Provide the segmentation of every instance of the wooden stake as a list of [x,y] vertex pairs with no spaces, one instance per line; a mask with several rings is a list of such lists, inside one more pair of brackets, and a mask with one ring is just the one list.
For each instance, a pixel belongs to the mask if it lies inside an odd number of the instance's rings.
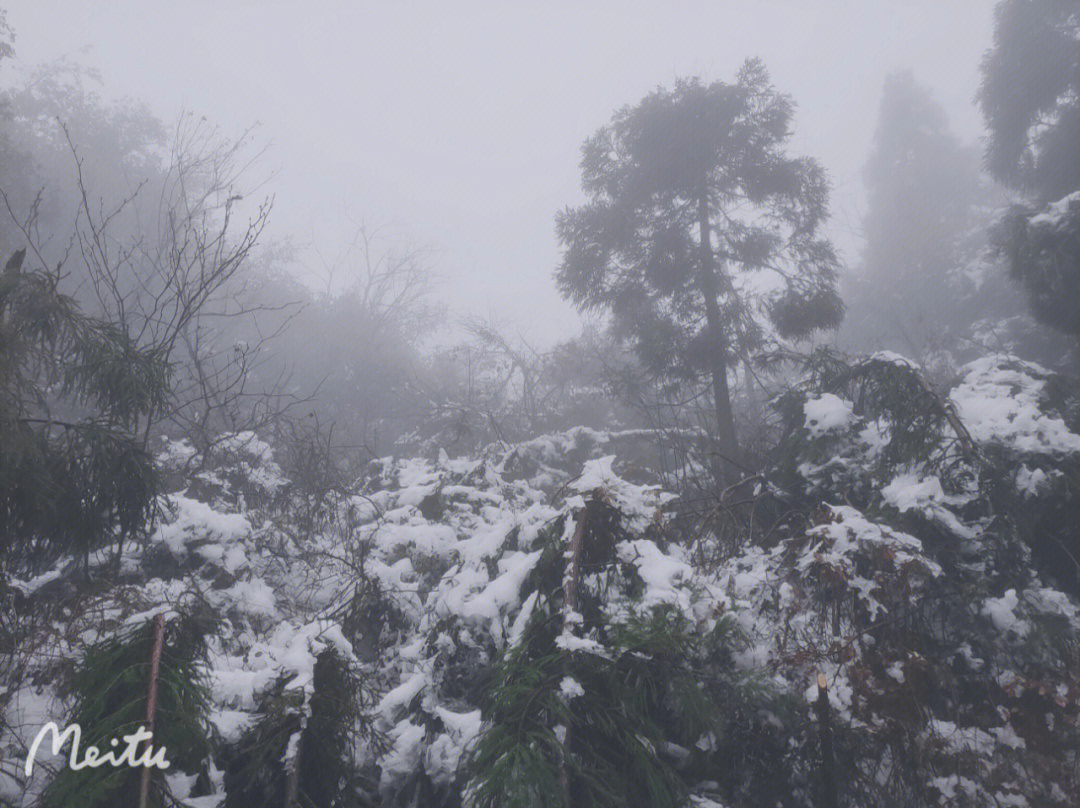
[[[158,682],[162,652],[164,628],[164,615],[160,613],[155,616],[153,625],[152,644],[145,724],[146,730],[151,736],[147,742],[149,746],[153,746],[153,737],[157,698]],[[143,766],[141,776],[138,807],[147,808],[148,804],[151,775],[151,766]]]
[[838,799],[834,752],[832,743],[831,716],[828,694],[828,682],[823,673],[817,676],[818,693],[815,705],[818,719],[822,757],[821,795],[823,808],[838,808]]

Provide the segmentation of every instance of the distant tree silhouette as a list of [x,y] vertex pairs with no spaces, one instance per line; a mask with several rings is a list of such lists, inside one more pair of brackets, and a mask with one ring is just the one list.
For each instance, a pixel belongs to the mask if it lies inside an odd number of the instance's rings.
[[679,80],[673,89],[657,89],[635,106],[626,106],[583,145],[582,179],[589,201],[557,215],[557,232],[565,253],[555,276],[561,292],[581,309],[609,311],[616,332],[632,340],[645,363],[676,381],[710,380],[719,458],[715,472],[730,480],[739,451],[728,376],[734,364],[771,336],[803,338],[818,329],[837,327],[844,308],[835,287],[838,264],[833,245],[818,232],[826,217],[829,187],[824,170],[814,159],[786,155],[794,107],[790,97],[775,90],[761,61],[747,60],[733,83]]
[[986,153],[987,166],[995,177],[1026,195],[1026,202],[1015,206],[1000,223],[996,241],[1010,261],[1012,275],[1026,290],[1035,318],[1076,338],[1080,338],[1080,41],[1080,6],[1073,0],[1006,0],[997,6],[994,42],[983,63],[983,74],[978,99],[989,129]]

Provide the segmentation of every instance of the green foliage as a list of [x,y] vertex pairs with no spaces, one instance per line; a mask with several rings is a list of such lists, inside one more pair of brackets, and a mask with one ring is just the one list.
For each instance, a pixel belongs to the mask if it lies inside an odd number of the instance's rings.
[[[604,654],[564,650],[555,641],[564,628],[560,605],[563,584],[562,519],[543,535],[544,554],[524,586],[542,595],[519,643],[506,650],[494,666],[482,707],[487,727],[469,760],[468,800],[478,808],[565,808],[564,777],[573,806],[685,806],[690,789],[688,764],[703,753],[694,746],[700,737],[718,727],[719,711],[703,686],[709,660],[726,641],[724,621],[706,635],[673,606],[658,606],[644,612],[633,608],[614,620],[608,612],[615,589],[630,593],[631,603],[642,594],[636,572],[615,561],[615,544],[621,537],[618,514],[611,506],[592,501],[580,556],[584,578],[597,583],[579,589],[580,633],[602,643]],[[574,682],[584,692],[574,696]]]
[[[773,403],[783,419],[784,429],[777,449],[778,467],[782,473],[794,474],[796,465],[808,461],[823,463],[838,452],[837,438],[826,436],[812,440],[804,428],[805,418],[803,406],[809,395],[834,394],[852,403],[853,414],[867,423],[875,423],[882,432],[883,443],[871,470],[881,479],[887,479],[891,472],[912,463],[923,462],[940,473],[952,471],[963,473],[962,461],[970,459],[973,445],[966,431],[954,416],[952,405],[931,387],[918,368],[902,360],[883,355],[850,361],[829,348],[820,348],[804,358],[786,353],[770,355],[768,362],[795,360],[807,375],[801,385],[782,394]],[[788,486],[796,491],[806,482],[802,478]],[[856,476],[866,477],[864,468],[855,467]]]
[[[698,672],[692,665],[701,637],[674,610],[660,609],[612,628],[612,658],[554,650],[551,618],[535,619],[522,643],[508,651],[495,669],[484,717],[491,724],[472,755],[470,793],[477,808],[524,808],[528,806],[565,807],[559,767],[565,766],[570,782],[571,805],[590,806],[684,806],[689,788],[678,771],[679,757],[667,744],[675,743],[687,749],[716,722],[716,709],[698,684]],[[571,677],[585,692],[568,701],[559,688],[565,677]],[[570,740],[569,757],[560,736],[562,730]]]
[[169,389],[169,367],[156,353],[139,348],[125,331],[115,324],[82,315],[73,301],[58,291],[59,278],[54,272],[23,270],[24,250],[14,254],[0,278],[0,545],[7,563],[26,561],[37,567],[65,553],[85,554],[105,544],[117,533],[121,539],[141,529],[150,515],[158,485],[151,456],[136,433],[141,419],[162,408]]
[[[83,733],[80,756],[90,744],[105,752],[110,751],[110,740],[134,733],[145,722],[152,644],[152,620],[113,635],[91,649],[78,668],[73,684],[76,702],[72,720],[80,725]],[[165,748],[171,771],[199,772],[211,753],[212,731],[208,722],[209,693],[204,671],[207,625],[203,619],[187,617],[167,620],[159,673],[153,749]],[[42,795],[42,808],[112,808],[136,805],[142,767],[124,767],[87,768],[75,771],[65,767]],[[151,806],[172,805],[160,770],[154,769]]]
[[1080,138],[1080,105],[1076,96],[1080,83],[1080,53],[1075,44],[1080,25],[1080,13],[1074,0],[1004,0],[997,5],[993,46],[984,59],[978,100],[989,129],[986,157],[989,170],[1004,183],[1034,193],[1039,203],[1051,202],[1080,187],[1080,163],[1075,159]]
[[362,714],[368,695],[355,669],[331,648],[318,654],[309,693],[301,689],[290,689],[286,680],[279,681],[260,704],[261,718],[226,755],[225,787],[227,794],[224,808],[285,804],[292,761],[298,761],[296,808],[360,808],[371,804],[371,787],[353,763],[353,751],[358,732],[370,739],[370,721]]
[[[984,61],[979,101],[988,126],[987,163],[996,178],[1028,195],[1029,203],[1014,208],[1004,218],[997,232],[998,246],[1010,260],[1012,275],[1027,291],[1035,318],[1073,337],[1080,337],[1077,299],[1080,226],[1080,202],[1067,200],[1080,189],[1080,87],[1080,50],[1075,45],[1080,32],[1080,11],[1071,0],[1004,0],[997,8],[994,44]],[[1052,215],[1049,223],[1037,217],[1042,210]]]
[[1022,206],[1012,208],[995,230],[995,244],[1008,256],[1012,276],[1025,290],[1033,314],[1040,321],[1073,336],[1080,336],[1080,307],[1076,290],[1080,288],[1080,199],[1070,203],[1059,219],[1043,224],[1033,218],[1031,210]]
[[734,83],[679,80],[673,89],[657,89],[635,106],[626,106],[582,146],[582,183],[589,201],[557,215],[557,232],[565,253],[555,276],[560,292],[582,309],[610,311],[615,334],[632,342],[645,365],[670,380],[696,381],[711,375],[722,451],[733,454],[736,447],[727,390],[727,364],[742,359],[773,335],[797,338],[838,325],[844,309],[835,288],[839,262],[832,246],[818,231],[827,216],[829,186],[824,170],[815,160],[786,154],[795,103],[772,86],[760,61],[746,61]]

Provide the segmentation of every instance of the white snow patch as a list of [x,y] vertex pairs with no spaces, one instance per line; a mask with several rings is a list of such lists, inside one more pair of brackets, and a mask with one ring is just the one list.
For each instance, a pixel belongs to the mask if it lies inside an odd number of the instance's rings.
[[832,393],[826,393],[818,397],[807,400],[804,405],[805,427],[814,439],[826,434],[846,429],[852,421],[852,405]]
[[1019,604],[1019,599],[1015,589],[1008,589],[1001,598],[988,598],[984,603],[981,610],[983,615],[988,616],[998,630],[1004,632],[1011,632],[1022,638],[1028,634],[1030,627],[1027,621],[1017,616],[1014,611]]
[[576,680],[569,676],[565,676],[560,683],[560,692],[563,698],[568,701],[578,697],[583,696],[585,692],[582,686]]
[[1062,419],[1044,412],[1039,403],[1049,372],[1037,364],[1002,355],[989,355],[965,365],[965,380],[951,392],[950,397],[961,420],[977,442],[1002,444],[1019,452],[1053,454],[1080,452],[1080,436],[1070,431]]

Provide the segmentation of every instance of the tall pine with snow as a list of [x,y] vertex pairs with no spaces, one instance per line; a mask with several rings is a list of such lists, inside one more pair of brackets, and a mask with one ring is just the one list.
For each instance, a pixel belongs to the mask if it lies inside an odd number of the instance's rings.
[[730,390],[732,368],[774,336],[800,338],[840,323],[844,308],[835,287],[838,265],[833,246],[819,231],[828,213],[828,180],[816,160],[787,154],[794,108],[792,99],[774,88],[761,61],[747,60],[733,83],[679,80],[673,89],[658,88],[635,106],[624,107],[583,145],[581,167],[587,203],[560,212],[556,229],[565,254],[555,276],[561,292],[583,310],[609,312],[616,333],[633,342],[642,360],[659,374],[677,383],[709,385],[714,409],[718,475],[732,479],[739,452]]
[[1006,0],[997,7],[994,43],[984,59],[982,82],[978,97],[989,131],[985,160],[993,175],[1022,194],[1022,200],[1000,221],[998,244],[1009,259],[1012,276],[1025,289],[1035,318],[1075,338],[1080,336],[1080,102],[1080,6],[1069,0]]

